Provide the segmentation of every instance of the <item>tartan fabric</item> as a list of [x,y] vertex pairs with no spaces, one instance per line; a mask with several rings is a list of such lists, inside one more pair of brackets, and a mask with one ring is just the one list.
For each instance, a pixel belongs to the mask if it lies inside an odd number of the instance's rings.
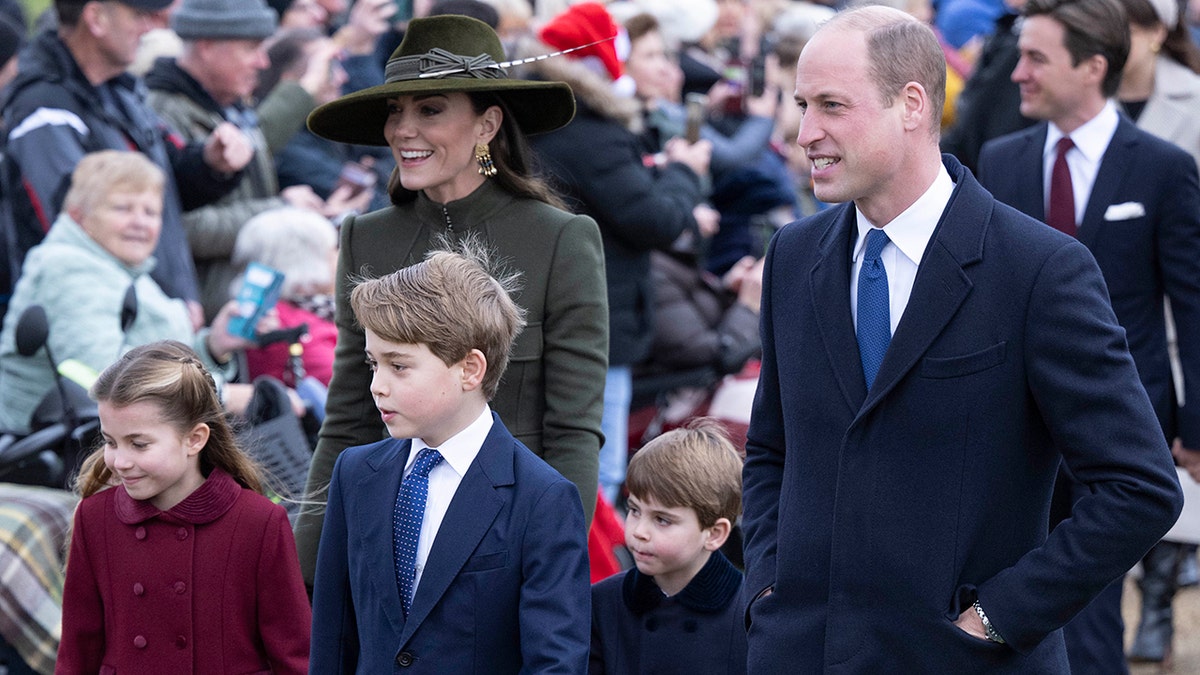
[[53,673],[61,629],[61,613],[65,560],[73,511],[79,499],[77,495],[64,490],[0,483],[0,636],[11,645],[34,671],[48,675]]

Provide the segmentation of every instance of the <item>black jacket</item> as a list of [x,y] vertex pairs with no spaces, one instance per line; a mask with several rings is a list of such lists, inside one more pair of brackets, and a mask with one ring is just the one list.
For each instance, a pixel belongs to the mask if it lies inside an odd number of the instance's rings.
[[584,97],[577,100],[577,115],[566,127],[531,139],[544,171],[550,175],[552,184],[566,197],[570,211],[590,216],[598,222],[603,242],[606,268],[610,327],[609,365],[631,365],[642,361],[648,356],[653,335],[653,291],[650,276],[650,251],[668,248],[680,234],[696,225],[691,211],[702,198],[701,180],[689,167],[675,162],[655,171],[643,163],[641,140],[618,120],[601,114]]

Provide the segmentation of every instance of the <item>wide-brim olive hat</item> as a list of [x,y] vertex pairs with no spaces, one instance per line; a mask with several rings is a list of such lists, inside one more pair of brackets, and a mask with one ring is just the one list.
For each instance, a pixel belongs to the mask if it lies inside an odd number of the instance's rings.
[[319,136],[339,142],[383,146],[388,144],[384,134],[384,125],[388,116],[386,100],[404,95],[459,92],[490,92],[502,99],[517,125],[526,134],[544,133],[565,126],[575,115],[575,99],[567,83],[534,81],[510,78],[497,64],[504,61],[504,51],[498,36],[490,26],[468,16],[440,15],[411,20],[404,38],[387,63],[384,84],[349,94],[316,108],[308,117],[308,128]]

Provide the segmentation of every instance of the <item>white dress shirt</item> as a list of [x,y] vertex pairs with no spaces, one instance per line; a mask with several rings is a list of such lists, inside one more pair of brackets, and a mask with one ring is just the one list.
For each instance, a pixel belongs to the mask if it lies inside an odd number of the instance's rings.
[[[922,196],[883,228],[890,240],[879,254],[887,275],[889,295],[890,328],[893,336],[908,303],[917,271],[925,250],[954,190],[954,184],[943,165],[934,181]],[[858,237],[852,253],[850,288],[850,304],[856,331],[858,283],[867,234],[874,225],[856,208]]]
[[[1118,126],[1119,116],[1114,102],[1110,99],[1096,116],[1069,134],[1074,146],[1065,156],[1071,174],[1075,211],[1075,224],[1081,223],[1104,154]],[[1057,154],[1057,143],[1065,134],[1053,123],[1049,123],[1043,155],[1043,188],[1045,213],[1049,214],[1050,183]]]
[[[413,587],[414,596],[419,585],[425,564],[448,508],[465,474],[478,454],[493,425],[493,420],[490,408],[486,405],[479,417],[464,429],[436,448],[444,459],[430,471],[428,479],[428,490],[425,513],[420,532],[415,561],[416,572]],[[403,476],[408,477],[419,451],[429,446],[422,439],[414,438]]]

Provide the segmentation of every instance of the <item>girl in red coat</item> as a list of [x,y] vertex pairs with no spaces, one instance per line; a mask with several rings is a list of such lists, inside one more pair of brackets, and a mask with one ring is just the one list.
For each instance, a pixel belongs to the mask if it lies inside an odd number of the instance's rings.
[[91,391],[99,406],[103,443],[84,463],[77,484],[83,499],[77,510],[66,572],[61,641],[55,673],[307,673],[311,616],[286,511],[260,495],[262,480],[258,467],[238,448],[212,379],[194,352],[180,342],[162,341],[135,348],[103,372]]

